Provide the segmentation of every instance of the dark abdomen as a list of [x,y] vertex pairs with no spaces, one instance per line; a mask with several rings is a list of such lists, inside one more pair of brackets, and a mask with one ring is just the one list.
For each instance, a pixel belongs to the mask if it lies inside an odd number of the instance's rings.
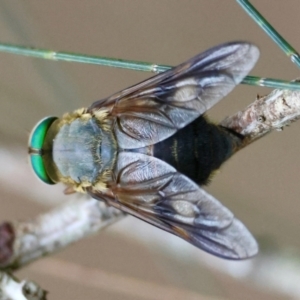
[[226,129],[217,125],[208,122],[204,116],[200,116],[200,117],[187,126],[180,130],[174,135],[167,139],[159,143],[154,145],[153,155],[158,158],[166,162],[176,168],[179,172],[184,174],[196,182],[201,185],[208,183],[209,178],[212,172],[220,167],[222,163],[230,157],[234,153],[236,148],[241,144],[242,139],[230,132]]

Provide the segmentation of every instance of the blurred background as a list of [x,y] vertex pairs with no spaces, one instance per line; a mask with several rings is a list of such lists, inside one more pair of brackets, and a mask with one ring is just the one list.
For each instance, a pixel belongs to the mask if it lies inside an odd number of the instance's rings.
[[[16,273],[17,277],[34,280],[50,292],[49,299],[168,299],[300,299],[300,225],[299,180],[300,122],[279,132],[273,133],[243,150],[224,165],[207,189],[212,194],[219,199],[243,221],[259,241],[261,250],[257,258],[244,262],[230,262],[215,258],[172,236],[129,216],[94,237],[84,240],[53,256],[32,264]],[[299,76],[299,71],[234,1],[206,0],[175,1],[143,0],[35,1],[0,0],[0,41],[43,48],[151,62],[168,65],[176,65],[212,46],[229,41],[242,40],[250,41],[258,45],[261,51],[261,58],[251,74],[289,80]],[[52,206],[77,196],[63,196],[63,186],[46,186],[34,177],[27,160],[27,139],[32,128],[38,120],[49,115],[61,115],[65,112],[89,105],[95,101],[151,76],[151,74],[75,63],[46,61],[0,53],[0,220],[25,220],[47,211]],[[257,0],[252,2],[275,27],[296,49],[300,49],[298,26],[300,10],[298,0],[281,1]],[[241,85],[209,112],[209,116],[217,122],[243,108],[253,101],[257,94],[268,94],[268,89]]]

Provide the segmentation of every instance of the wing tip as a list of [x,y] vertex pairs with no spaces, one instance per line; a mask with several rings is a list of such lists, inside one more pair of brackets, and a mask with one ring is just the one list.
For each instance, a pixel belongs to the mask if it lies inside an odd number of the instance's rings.
[[237,260],[243,260],[251,258],[257,255],[259,251],[259,247],[257,242],[256,240],[250,232],[245,226],[242,222],[237,219],[234,219],[233,223],[231,225],[228,229],[231,233],[233,240],[233,255],[232,257],[228,257],[228,259]]
[[259,247],[254,237],[244,225],[243,223],[236,219],[233,219],[232,223],[227,227],[219,230],[213,231],[205,231],[201,230],[198,234],[193,234],[191,239],[189,240],[192,244],[201,249],[211,254],[224,259],[231,260],[244,260],[249,259],[255,256],[259,252]]
[[241,41],[235,41],[237,42],[232,42],[225,45],[232,49],[231,50],[234,55],[236,63],[232,65],[232,73],[235,74],[234,78],[235,84],[239,84],[243,79],[253,68],[257,62],[259,58],[260,54],[260,52],[259,48],[255,45],[249,42]]

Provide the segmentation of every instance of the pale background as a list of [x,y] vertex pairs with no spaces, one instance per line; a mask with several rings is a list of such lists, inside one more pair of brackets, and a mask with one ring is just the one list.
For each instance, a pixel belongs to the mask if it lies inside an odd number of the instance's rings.
[[[37,263],[24,268],[17,276],[34,280],[49,291],[49,299],[159,299],[183,299],[174,289],[178,289],[189,299],[300,299],[298,257],[300,253],[300,189],[299,178],[300,124],[296,123],[279,133],[273,133],[239,153],[224,166],[207,190],[232,210],[261,242],[262,256],[249,264],[230,263],[225,264],[219,259],[215,259],[174,238],[131,217],[126,218],[99,235],[74,245],[41,264]],[[214,45],[233,40],[246,40],[255,43],[261,50],[261,58],[251,74],[289,80],[299,76],[299,71],[234,1],[224,0],[155,1],[119,0],[28,1],[0,0],[0,41],[44,48],[175,65]],[[59,115],[91,103],[150,76],[145,73],[72,63],[46,61],[0,53],[0,200],[0,220],[12,219],[25,220],[49,209],[49,203],[42,204],[42,198],[63,201],[62,186],[48,187],[38,181],[33,175],[27,162],[27,140],[31,129],[40,118],[49,115]],[[300,49],[299,30],[300,0],[279,1],[257,0],[252,2],[296,49]],[[243,108],[253,101],[257,94],[265,94],[270,90],[254,87],[240,86],[209,113],[217,121]],[[71,268],[80,266],[83,273],[79,273],[76,279],[63,275],[73,272]],[[53,260],[60,262],[57,272],[50,272],[47,266],[53,265]],[[163,296],[161,287],[177,296]],[[144,297],[139,289],[149,289]],[[238,279],[237,270],[246,278]],[[279,292],[280,284],[286,283]],[[203,260],[211,266],[204,265]]]

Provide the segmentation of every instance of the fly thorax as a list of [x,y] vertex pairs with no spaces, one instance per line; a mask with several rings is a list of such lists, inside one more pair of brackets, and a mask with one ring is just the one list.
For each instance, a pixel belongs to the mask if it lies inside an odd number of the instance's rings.
[[114,138],[112,133],[106,129],[104,130],[95,118],[91,118],[87,120],[77,118],[71,122],[63,124],[59,129],[53,139],[52,150],[53,169],[51,173],[55,176],[54,180],[73,185],[78,191],[90,186],[105,186],[105,182],[108,178],[114,165],[116,149]]

